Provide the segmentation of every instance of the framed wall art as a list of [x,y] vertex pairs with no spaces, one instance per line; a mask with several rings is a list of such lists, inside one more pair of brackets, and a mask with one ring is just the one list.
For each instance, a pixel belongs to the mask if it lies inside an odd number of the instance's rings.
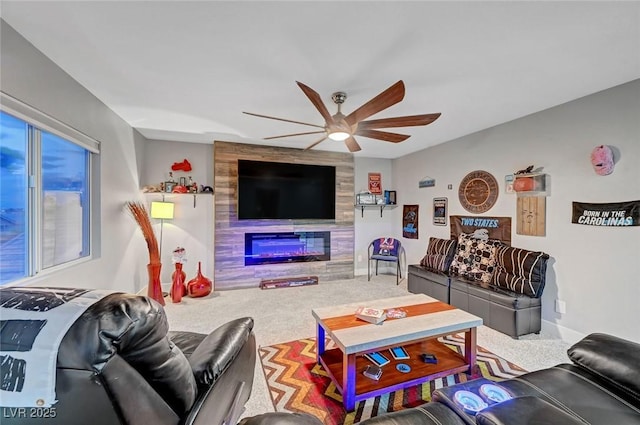
[[447,226],[447,215],[448,214],[447,207],[447,200],[446,196],[441,198],[433,198],[433,204],[434,208],[433,213],[433,225]]
[[403,237],[410,239],[418,239],[418,217],[419,205],[403,205],[403,218],[402,222],[403,228]]
[[177,184],[175,181],[168,181],[164,183],[164,192],[168,193],[172,193],[172,192],[174,188]]

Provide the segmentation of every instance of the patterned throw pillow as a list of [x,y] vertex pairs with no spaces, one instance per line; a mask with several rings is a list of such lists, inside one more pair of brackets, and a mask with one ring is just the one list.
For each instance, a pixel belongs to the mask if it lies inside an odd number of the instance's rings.
[[533,251],[505,246],[497,247],[496,256],[496,269],[491,282],[494,285],[515,292],[525,294],[531,297],[539,298],[542,294],[544,288],[546,275],[546,266],[549,255],[543,252]]
[[490,283],[495,266],[496,256],[496,247],[502,245],[501,241],[493,240],[483,240],[471,237],[472,235],[461,233],[458,239],[458,248],[450,267],[451,272],[468,278],[480,281],[486,284]]
[[452,260],[455,253],[455,249],[457,242],[454,238],[449,240],[432,237],[430,237],[426,253],[420,262],[421,266],[437,271],[444,272],[448,271]]

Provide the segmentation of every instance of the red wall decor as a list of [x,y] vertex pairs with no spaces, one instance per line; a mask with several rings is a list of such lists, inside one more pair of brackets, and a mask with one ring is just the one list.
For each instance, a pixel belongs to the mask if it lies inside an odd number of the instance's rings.
[[368,173],[368,189],[370,193],[375,194],[382,194],[381,175],[381,173]]

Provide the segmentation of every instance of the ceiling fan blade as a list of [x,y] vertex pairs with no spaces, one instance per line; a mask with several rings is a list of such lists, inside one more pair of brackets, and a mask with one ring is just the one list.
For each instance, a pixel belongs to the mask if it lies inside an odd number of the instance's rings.
[[263,140],[268,140],[296,136],[313,134],[326,133],[326,132],[327,131],[324,130],[320,131],[306,132],[289,134],[277,136],[272,136],[263,138]]
[[322,101],[320,95],[312,89],[304,84],[300,82],[296,81],[298,85],[313,104],[320,113],[325,120],[326,124],[329,125],[333,124],[333,119],[331,115]]
[[260,117],[265,118],[282,121],[311,126],[324,129],[324,126],[313,124],[298,121],[287,119],[270,116],[253,113],[247,112],[242,112],[245,114]]
[[328,139],[327,138],[326,134],[325,136],[312,144],[306,147],[304,150],[308,150],[314,147],[326,139]]
[[382,131],[377,130],[363,129],[358,128],[355,134],[361,136],[385,141],[394,143],[398,143],[408,139],[411,135],[407,135]]
[[398,127],[421,126],[427,125],[433,122],[440,117],[441,113],[432,113],[434,114],[429,114],[386,118],[374,120],[364,121],[358,123],[358,129],[368,129],[383,128]]
[[361,148],[354,138],[352,136],[345,139],[345,143],[347,147],[350,152],[356,152],[361,150]]
[[404,98],[405,88],[403,81],[400,80],[357,109],[350,113],[344,120],[351,126],[399,102]]

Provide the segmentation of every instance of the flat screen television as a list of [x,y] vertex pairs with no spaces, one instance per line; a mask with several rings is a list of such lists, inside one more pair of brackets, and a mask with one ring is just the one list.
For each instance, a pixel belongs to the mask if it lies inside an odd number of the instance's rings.
[[238,219],[335,219],[335,180],[336,172],[334,166],[299,164],[245,160],[238,160]]

